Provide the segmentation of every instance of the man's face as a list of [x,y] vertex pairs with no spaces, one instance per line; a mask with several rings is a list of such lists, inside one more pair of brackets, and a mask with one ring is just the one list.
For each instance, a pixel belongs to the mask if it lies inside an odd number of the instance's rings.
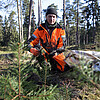
[[56,21],[56,15],[54,14],[48,14],[46,17],[48,23],[50,24],[54,24]]

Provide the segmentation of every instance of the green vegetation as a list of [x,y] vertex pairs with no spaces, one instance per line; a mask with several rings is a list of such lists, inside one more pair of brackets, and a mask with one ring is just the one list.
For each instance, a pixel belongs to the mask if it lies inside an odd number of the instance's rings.
[[88,69],[84,68],[84,67],[81,63],[81,66],[77,66],[72,70],[67,71],[67,72],[51,74],[50,71],[50,65],[46,64],[44,60],[42,63],[43,67],[40,67],[39,63],[38,63],[36,58],[31,55],[31,54],[27,52],[22,49],[22,45],[17,45],[16,47],[17,53],[13,56],[5,57],[7,56],[2,56],[0,59],[0,98],[2,98],[6,100],[18,100],[19,98],[22,100],[36,100],[34,99],[43,100],[72,100],[70,99],[79,100],[99,100],[100,98],[100,77],[100,73],[96,73],[95,76],[88,64]]

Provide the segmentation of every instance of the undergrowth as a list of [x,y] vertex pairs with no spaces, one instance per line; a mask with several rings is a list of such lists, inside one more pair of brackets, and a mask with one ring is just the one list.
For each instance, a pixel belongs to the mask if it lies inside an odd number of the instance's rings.
[[[92,70],[88,65],[86,69],[81,63],[81,66],[77,66],[71,70],[67,71],[67,72],[51,74],[50,72],[50,68],[51,68],[50,64],[46,63],[41,54],[41,59],[38,63],[37,58],[36,58],[29,53],[23,50],[23,45],[21,44],[17,44],[19,45],[14,45],[14,49],[18,50],[17,51],[16,55],[13,58],[9,57],[9,60],[12,62],[13,60],[13,65],[12,63],[8,65],[6,69],[5,71],[5,69],[1,67],[0,70],[0,99],[9,100],[100,100],[100,77],[100,73],[96,73],[94,74]],[[10,66],[14,65],[13,66],[13,67]],[[41,63],[41,67],[40,65]]]

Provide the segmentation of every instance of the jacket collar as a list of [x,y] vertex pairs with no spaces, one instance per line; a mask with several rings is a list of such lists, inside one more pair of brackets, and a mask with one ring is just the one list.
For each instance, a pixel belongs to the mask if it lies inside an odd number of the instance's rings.
[[[46,23],[42,23],[42,25],[41,23],[39,29],[43,29],[41,30],[46,29]],[[57,23],[55,27],[56,28],[63,28]]]

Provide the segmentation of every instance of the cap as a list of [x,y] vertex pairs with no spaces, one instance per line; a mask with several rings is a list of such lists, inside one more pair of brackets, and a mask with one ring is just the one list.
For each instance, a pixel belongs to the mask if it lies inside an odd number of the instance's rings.
[[51,7],[49,7],[48,9],[47,7],[46,16],[49,14],[55,14],[57,17],[57,12],[55,8]]

